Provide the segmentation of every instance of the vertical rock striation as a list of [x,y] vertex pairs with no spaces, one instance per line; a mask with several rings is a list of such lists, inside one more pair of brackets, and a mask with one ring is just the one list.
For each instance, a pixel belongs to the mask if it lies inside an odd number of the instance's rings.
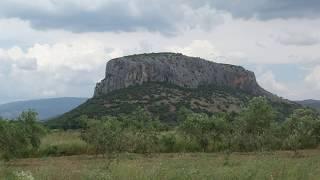
[[222,87],[228,87],[241,90],[254,95],[258,95],[271,96],[271,94],[263,89],[257,84],[255,76],[253,72],[244,69],[243,67],[226,64],[222,64],[216,63],[199,58],[186,56],[181,54],[171,53],[153,53],[149,54],[144,54],[128,56],[123,57],[110,60],[107,64],[105,78],[96,86],[94,95],[95,97],[106,94],[112,91],[134,85],[139,85],[148,82],[164,82],[188,88],[196,88],[200,86],[211,85]]

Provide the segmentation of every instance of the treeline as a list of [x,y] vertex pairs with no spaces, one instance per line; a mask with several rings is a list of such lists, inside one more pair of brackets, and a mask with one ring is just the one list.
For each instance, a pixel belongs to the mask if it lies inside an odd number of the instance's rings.
[[94,147],[97,154],[110,154],[120,152],[151,153],[154,152],[212,152],[224,151],[231,152],[236,151],[240,152],[282,150],[294,150],[317,147],[320,141],[320,119],[317,113],[309,109],[298,109],[289,117],[282,121],[276,120],[276,113],[266,99],[262,97],[258,97],[252,99],[246,108],[236,115],[231,115],[226,113],[222,113],[211,116],[200,113],[195,113],[185,108],[180,109],[178,115],[178,126],[171,128],[159,122],[142,109],[128,115],[121,115],[117,117],[105,117],[101,119],[89,119],[85,116],[82,117],[82,137],[86,142]]
[[[89,118],[83,115],[80,119],[81,135],[81,139],[87,143],[91,153],[107,155],[111,155],[122,152],[144,153],[173,152],[243,152],[262,151],[285,150],[292,150],[296,151],[300,149],[315,148],[320,144],[320,119],[319,114],[310,109],[298,109],[291,115],[285,119],[281,120],[277,119],[277,113],[268,102],[268,100],[262,97],[256,97],[249,102],[247,107],[237,114],[220,113],[210,116],[206,114],[193,112],[185,108],[181,108],[178,112],[178,125],[173,127],[162,123],[156,118],[152,117],[148,112],[141,108],[134,112],[129,114],[120,115],[116,117],[108,116],[99,119]],[[56,151],[55,147],[51,147],[42,154],[39,150],[41,139],[49,130],[43,127],[37,120],[37,113],[30,111],[22,113],[16,120],[10,120],[0,119],[0,156],[5,159],[28,157],[36,155],[60,155]]]

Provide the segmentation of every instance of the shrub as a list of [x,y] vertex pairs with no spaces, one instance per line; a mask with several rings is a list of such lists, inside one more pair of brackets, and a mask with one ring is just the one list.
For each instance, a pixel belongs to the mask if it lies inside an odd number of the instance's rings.
[[257,97],[252,99],[249,103],[248,107],[243,110],[239,115],[239,116],[233,125],[235,130],[234,135],[233,142],[235,150],[240,151],[244,151],[269,150],[270,144],[273,144],[272,139],[277,139],[273,135],[272,131],[273,131],[272,127],[275,122],[275,113],[265,97]]
[[169,133],[162,134],[160,138],[161,153],[162,152],[167,152],[165,153],[171,152],[175,152],[177,151],[176,147],[177,143],[177,139],[175,133],[173,132],[167,132]]
[[312,110],[306,109],[298,109],[285,121],[283,127],[283,131],[285,132],[284,147],[284,148],[288,149],[295,150],[303,148],[313,148],[317,146],[319,142],[320,133],[319,130],[320,124],[320,120],[317,116]]
[[45,131],[43,127],[37,122],[37,113],[31,111],[27,111],[22,113],[16,121],[0,120],[0,154],[2,154],[3,158],[7,160],[14,158],[22,157],[26,157],[39,148],[40,144],[40,139],[42,135],[44,135]]

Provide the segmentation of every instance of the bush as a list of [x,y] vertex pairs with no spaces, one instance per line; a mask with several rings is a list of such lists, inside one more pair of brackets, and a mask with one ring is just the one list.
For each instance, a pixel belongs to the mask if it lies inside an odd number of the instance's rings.
[[160,138],[160,142],[161,152],[165,152],[167,153],[172,152],[176,152],[177,139],[175,133],[173,132],[167,132],[169,133],[162,134]]
[[234,124],[234,131],[233,146],[234,150],[239,151],[253,151],[270,150],[273,142],[276,138],[273,132],[273,128],[275,123],[275,113],[265,97],[258,97],[252,99],[249,103],[248,107],[241,112],[238,117]]
[[121,152],[125,151],[130,152],[145,153],[149,153],[153,152],[158,151],[158,130],[162,127],[159,122],[159,121],[152,119],[150,115],[142,109],[139,109],[133,113],[129,115],[117,117],[105,117],[100,120],[93,120],[95,119],[88,120],[87,126],[84,130],[82,137],[87,143],[92,145],[96,149],[96,153],[106,154],[109,155],[116,152]]
[[295,150],[303,148],[312,148],[316,147],[319,143],[320,132],[319,131],[320,124],[320,120],[317,116],[312,110],[306,109],[298,109],[284,122],[283,126],[283,130],[285,133],[284,144],[284,148],[288,149]]
[[31,111],[27,111],[22,113],[16,121],[0,120],[0,153],[4,159],[8,160],[14,158],[25,157],[31,154],[39,148],[40,144],[40,139],[45,133],[44,129],[37,121],[37,113]]
[[37,157],[58,156],[64,156],[86,154],[94,154],[94,152],[93,148],[84,141],[81,139],[81,135],[80,131],[71,130],[67,131],[59,130],[50,130],[46,135],[41,138],[41,144],[38,149],[32,150],[30,152],[28,156],[29,157]]
[[[210,116],[203,113],[195,113],[185,108],[181,108],[177,114],[178,126],[169,128],[162,125],[159,120],[154,118],[142,108],[138,108],[132,113],[124,115],[104,117],[100,119],[89,119],[85,116],[81,116],[82,135],[82,139],[95,149],[95,154],[104,154],[110,156],[115,153],[122,152],[128,152],[141,153],[145,154],[159,152],[197,152],[201,151],[205,152],[222,151],[230,152],[235,151],[265,151],[287,149],[295,150],[299,149],[316,147],[319,143],[320,139],[320,120],[318,115],[312,111],[304,109],[296,111],[282,123],[276,121],[276,113],[265,97],[256,97],[251,100],[246,108],[243,109],[239,114],[231,113],[217,113]],[[47,149],[47,154],[64,154],[63,148],[53,146]],[[16,132],[13,128],[12,132]]]

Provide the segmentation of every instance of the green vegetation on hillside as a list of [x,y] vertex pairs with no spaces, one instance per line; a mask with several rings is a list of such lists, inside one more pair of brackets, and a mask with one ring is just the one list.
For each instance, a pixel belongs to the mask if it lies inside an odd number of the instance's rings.
[[235,151],[240,152],[282,150],[293,150],[317,147],[320,141],[320,118],[316,113],[308,109],[298,109],[283,122],[276,121],[276,113],[265,98],[254,98],[248,103],[248,107],[243,109],[238,115],[232,116],[226,113],[222,113],[210,116],[204,113],[195,113],[183,107],[179,112],[178,125],[172,128],[161,124],[158,120],[153,118],[149,113],[141,109],[131,114],[116,117],[108,116],[99,120],[95,119],[81,119],[85,122],[83,133],[84,140],[88,143],[95,147],[98,153],[107,155],[120,152],[136,152],[140,153],[157,152],[191,152],[200,151],[209,152],[226,151],[230,152]]
[[[103,96],[90,99],[85,103],[81,105],[77,108],[67,113],[62,116],[52,120],[47,123],[49,127],[53,128],[76,129],[81,128],[80,118],[83,114],[91,118],[99,119],[105,116],[118,116],[122,114],[129,114],[137,110],[138,106],[149,112],[154,118],[158,118],[161,122],[171,125],[175,125],[178,123],[177,112],[183,107],[187,108],[198,113],[205,113],[209,115],[217,114],[222,112],[236,114],[240,112],[246,105],[253,96],[242,91],[236,90],[231,88],[211,86],[203,86],[196,89],[184,88],[175,85],[164,83],[145,83],[142,85],[132,86],[127,88],[114,91]],[[299,105],[285,101],[275,100],[269,100],[276,112],[277,112],[276,117],[278,121],[282,121],[296,109],[300,107]]]
[[320,111],[320,100],[313,100],[309,99],[311,100],[295,101],[298,103],[304,106],[316,109],[319,113]]

